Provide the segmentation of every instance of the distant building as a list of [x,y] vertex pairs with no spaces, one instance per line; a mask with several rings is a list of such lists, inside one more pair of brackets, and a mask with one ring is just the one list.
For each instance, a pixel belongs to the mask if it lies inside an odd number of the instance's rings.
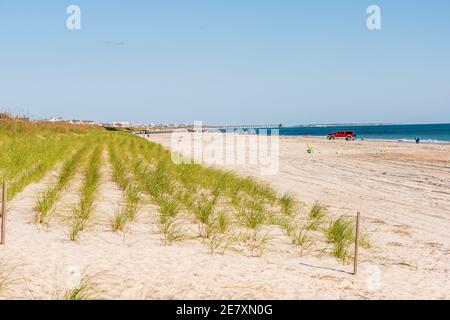
[[13,119],[13,116],[10,114],[6,112],[2,112],[1,114],[0,112],[0,119]]
[[85,125],[98,126],[102,126],[102,124],[91,120],[80,120],[75,119],[71,120],[61,120],[64,122],[77,125]]
[[81,123],[85,125],[100,126],[101,126],[101,124],[91,120],[82,120]]
[[52,117],[48,119],[45,121],[52,122],[64,122],[64,119],[61,117]]
[[112,125],[114,127],[129,127],[130,125],[130,123],[126,121],[121,121],[123,122],[113,122]]

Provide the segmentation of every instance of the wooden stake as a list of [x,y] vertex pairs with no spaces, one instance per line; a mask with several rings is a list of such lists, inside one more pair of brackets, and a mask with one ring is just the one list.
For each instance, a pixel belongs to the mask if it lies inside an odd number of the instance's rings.
[[359,248],[359,244],[360,240],[359,239],[360,221],[360,212],[358,212],[356,218],[356,224],[355,239],[355,243],[354,262],[354,271],[353,273],[356,277],[357,273],[358,261]]
[[0,244],[5,245],[6,243],[6,212],[7,192],[7,185],[6,181],[3,181],[2,201],[1,212],[1,239]]

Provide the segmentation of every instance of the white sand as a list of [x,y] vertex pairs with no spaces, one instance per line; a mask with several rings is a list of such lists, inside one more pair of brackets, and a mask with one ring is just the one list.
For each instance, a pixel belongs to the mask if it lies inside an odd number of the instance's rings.
[[[8,290],[0,294],[2,298],[30,298],[47,299],[60,297],[71,274],[79,270],[96,277],[96,294],[99,298],[116,299],[168,299],[240,298],[249,299],[348,299],[419,298],[450,299],[450,146],[378,142],[331,142],[323,140],[299,138],[282,138],[280,149],[280,172],[272,177],[260,177],[280,191],[290,191],[306,206],[318,201],[328,205],[330,215],[353,215],[358,211],[362,212],[364,230],[370,233],[374,248],[363,251],[359,277],[350,275],[351,266],[341,264],[328,255],[310,255],[302,257],[290,250],[284,250],[275,242],[262,258],[247,257],[239,253],[227,253],[223,255],[210,255],[206,246],[198,241],[191,240],[170,247],[162,245],[153,223],[156,211],[151,204],[140,209],[138,222],[131,225],[124,237],[113,233],[108,223],[121,201],[122,193],[111,180],[111,170],[109,166],[104,169],[100,197],[97,202],[96,225],[84,233],[76,244],[68,241],[67,224],[62,217],[54,218],[47,230],[38,230],[34,222],[33,208],[39,193],[46,189],[55,173],[51,174],[40,182],[29,186],[9,204],[7,247],[0,247],[0,258],[16,268]],[[71,214],[67,204],[76,203],[78,182],[70,187],[58,207],[60,215]],[[248,165],[227,167],[240,173],[259,176],[259,169]],[[158,135],[151,138],[167,146],[171,143],[168,135]],[[306,143],[313,145],[314,154],[306,154]]]

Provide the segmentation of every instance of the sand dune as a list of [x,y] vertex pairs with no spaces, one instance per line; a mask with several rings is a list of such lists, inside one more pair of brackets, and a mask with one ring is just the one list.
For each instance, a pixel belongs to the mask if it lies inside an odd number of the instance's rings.
[[[306,206],[318,201],[327,205],[332,216],[348,215],[353,217],[358,210],[362,213],[364,230],[370,233],[373,249],[363,250],[359,276],[355,277],[350,274],[352,266],[339,264],[333,257],[317,254],[302,256],[277,244],[278,230],[270,230],[275,240],[264,255],[258,258],[231,252],[221,255],[210,255],[206,247],[197,241],[191,240],[172,246],[163,246],[154,224],[156,208],[148,203],[139,210],[138,220],[123,235],[112,233],[109,223],[123,196],[122,192],[112,180],[110,166],[103,167],[100,197],[96,201],[96,225],[81,236],[76,244],[68,240],[64,218],[70,210],[70,203],[77,203],[79,182],[68,188],[58,204],[58,214],[46,229],[38,229],[34,223],[33,207],[40,192],[44,190],[54,176],[54,171],[38,183],[29,186],[9,204],[8,229],[8,245],[0,248],[0,257],[15,269],[8,289],[0,294],[1,298],[38,299],[61,298],[71,274],[79,272],[95,276],[96,297],[108,299],[321,299],[393,299],[416,298],[450,299],[450,146],[378,142],[331,142],[323,140],[299,138],[281,138],[280,151],[280,171],[274,176],[261,176],[257,167],[249,165],[223,166],[245,175],[252,175],[268,182],[278,190],[291,192]],[[154,135],[150,139],[170,147],[170,135]],[[307,144],[313,145],[313,154],[306,153]]]

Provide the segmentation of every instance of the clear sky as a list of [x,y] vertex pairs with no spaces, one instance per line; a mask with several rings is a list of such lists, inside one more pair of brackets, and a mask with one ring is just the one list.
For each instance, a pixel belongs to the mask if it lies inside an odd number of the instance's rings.
[[[160,122],[190,123],[196,120],[217,124],[268,123],[299,124],[315,123],[374,122],[417,123],[450,122],[450,0],[415,1],[315,0],[148,0],[144,1],[60,0],[0,0],[0,109],[24,110],[37,117],[57,116],[105,121]],[[373,3],[381,7],[382,31],[369,31],[366,26],[367,7]],[[81,7],[81,31],[69,31],[66,27],[66,9],[71,3]]]

